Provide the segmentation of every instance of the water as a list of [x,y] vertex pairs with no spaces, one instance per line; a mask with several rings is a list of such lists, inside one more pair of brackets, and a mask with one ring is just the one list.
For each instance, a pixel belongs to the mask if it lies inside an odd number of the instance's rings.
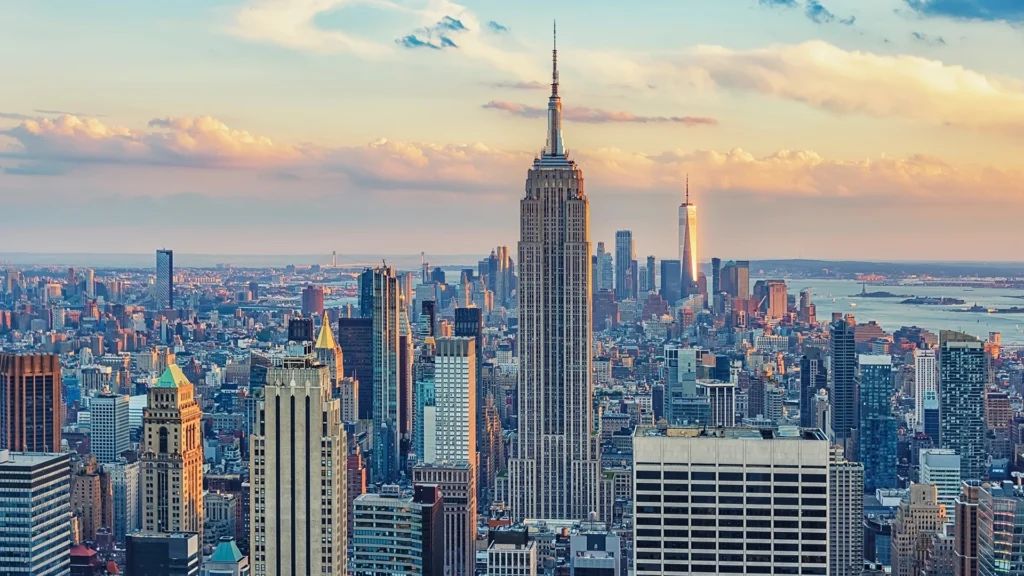
[[1024,345],[1024,314],[964,313],[955,310],[977,304],[986,308],[1024,307],[1024,300],[1012,296],[1024,296],[1023,291],[989,288],[970,288],[938,286],[867,286],[867,292],[883,291],[913,296],[948,297],[964,300],[965,304],[961,306],[909,305],[899,303],[905,298],[864,298],[855,296],[863,290],[860,282],[845,280],[802,279],[786,279],[790,294],[796,295],[805,288],[811,288],[818,321],[828,321],[832,312],[853,313],[858,323],[874,320],[889,333],[903,326],[919,326],[936,333],[940,330],[957,330],[985,339],[989,332],[1001,332],[1004,345]]

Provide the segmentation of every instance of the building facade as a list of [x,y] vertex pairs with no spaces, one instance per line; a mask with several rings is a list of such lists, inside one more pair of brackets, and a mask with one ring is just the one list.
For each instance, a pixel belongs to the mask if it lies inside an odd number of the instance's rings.
[[996,576],[1000,575],[1015,576],[1024,575],[1024,493],[1010,481],[1005,483],[985,484],[980,487],[977,519],[978,525],[977,539],[978,553],[977,567],[979,576]]
[[444,501],[437,485],[416,485],[412,494],[401,492],[397,486],[385,484],[380,494],[364,494],[354,500],[354,535],[352,545],[352,561],[349,573],[354,576],[445,576],[444,549]]
[[817,426],[817,417],[815,409],[815,397],[821,389],[827,389],[828,383],[828,376],[824,354],[821,348],[808,347],[801,358],[800,367],[800,426],[806,428],[813,428]]
[[864,468],[862,464],[846,460],[840,447],[833,447],[829,468],[830,483],[829,506],[829,575],[834,576],[859,576],[864,563]]
[[59,575],[70,573],[70,550],[72,545],[71,474],[69,454],[24,453],[12,454],[6,450],[0,450],[0,508],[3,512],[3,527],[0,548],[0,574],[15,576]]
[[282,364],[271,368],[260,409],[261,416],[258,430],[250,438],[250,452],[253,463],[250,493],[252,534],[249,554],[255,576],[283,576],[295,574],[344,574],[347,563],[346,539],[347,505],[347,436],[342,427],[339,400],[331,397],[330,370],[311,356],[283,359]]
[[415,485],[435,485],[439,488],[444,499],[443,524],[443,532],[444,564],[446,572],[451,576],[471,576],[475,575],[477,507],[476,466],[468,462],[454,464],[420,465],[413,468],[413,481]]
[[156,276],[154,298],[156,310],[165,310],[174,306],[174,275],[173,250],[156,250]]
[[679,206],[679,227],[678,231],[679,247],[679,257],[682,273],[681,284],[683,295],[691,295],[700,293],[697,287],[699,272],[697,225],[697,205],[690,202],[689,186],[687,177],[684,202]]
[[203,446],[201,424],[201,411],[195,400],[193,386],[177,365],[169,365],[149,393],[143,419],[142,458],[143,530],[147,532],[174,533],[189,532],[198,534],[201,543],[203,526]]
[[192,533],[144,533],[127,536],[125,574],[132,576],[200,576],[200,566],[202,558],[202,543],[198,534]]
[[859,460],[864,464],[865,490],[870,493],[880,489],[898,488],[898,481],[896,473],[897,455],[897,423],[892,411],[892,397],[895,393],[891,357],[884,355],[860,355],[858,363],[858,374],[856,383],[859,397],[859,411],[860,419],[858,440]]
[[828,388],[831,414],[829,420],[832,428],[831,437],[835,442],[845,446],[848,454],[858,454],[845,445],[853,436],[853,431],[858,427],[859,421],[856,385],[857,359],[853,317],[832,322],[829,328],[828,379]]
[[939,410],[940,418],[940,447],[952,449],[961,457],[961,476],[963,480],[984,479],[987,475],[987,453],[985,447],[986,426],[984,397],[987,378],[987,362],[982,342],[970,335],[949,331],[941,331],[939,356],[940,376]]
[[122,453],[132,449],[129,410],[129,397],[125,395],[107,393],[100,394],[93,398],[91,403],[92,423],[90,438],[91,451],[96,457],[98,462],[102,464],[115,462],[120,458]]
[[[929,392],[937,393],[937,378],[938,374],[935,351],[930,349],[919,349],[914,349],[915,419],[919,430],[924,431],[925,413],[925,399]],[[937,437],[932,440],[938,441]]]
[[582,170],[566,155],[561,135],[561,102],[558,92],[557,55],[555,51],[551,94],[548,107],[548,135],[546,148],[529,170],[521,206],[518,297],[519,301],[519,379],[517,452],[509,467],[509,503],[513,518],[581,519],[598,510],[601,466],[592,413],[592,299],[590,270],[589,201],[584,191]]
[[923,484],[932,484],[936,486],[938,491],[938,501],[946,507],[947,513],[951,520],[955,518],[956,509],[955,504],[961,493],[962,482],[961,473],[961,458],[953,450],[945,449],[922,449],[919,454],[919,482]]
[[911,484],[908,494],[897,509],[896,518],[892,528],[892,576],[918,576],[924,568],[927,547],[923,544],[933,535],[939,533],[948,520],[945,507],[938,502],[938,493],[935,485]]
[[58,355],[40,354],[22,354],[0,353],[0,448],[18,452],[55,452],[61,448],[61,429],[63,412],[61,367]]

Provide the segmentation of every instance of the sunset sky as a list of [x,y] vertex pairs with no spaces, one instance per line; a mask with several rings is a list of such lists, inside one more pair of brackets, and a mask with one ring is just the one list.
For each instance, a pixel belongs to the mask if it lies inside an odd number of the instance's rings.
[[676,213],[686,172],[699,209],[701,257],[923,260],[1024,260],[1024,2],[1017,0],[578,0],[451,1],[443,0],[177,0],[169,2],[55,0],[0,3],[0,252],[146,252],[164,246],[186,253],[283,254],[294,253],[475,254],[518,242],[518,203],[531,159],[544,144],[552,20],[557,19],[566,144],[584,171],[591,208],[591,239],[613,245],[616,229],[633,229],[638,256],[677,257]]

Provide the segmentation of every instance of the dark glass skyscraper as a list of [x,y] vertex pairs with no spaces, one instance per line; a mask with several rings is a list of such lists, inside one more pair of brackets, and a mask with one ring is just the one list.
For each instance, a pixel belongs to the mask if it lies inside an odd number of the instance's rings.
[[156,255],[156,272],[155,293],[154,297],[157,310],[162,310],[174,307],[174,275],[173,254],[173,250],[157,250]]
[[628,230],[621,230],[616,232],[615,277],[615,297],[617,301],[636,298],[634,287],[635,270],[633,264],[635,257],[635,248],[633,243],[632,232]]
[[[857,428],[859,419],[858,414],[856,382],[857,360],[854,333],[854,320],[851,314],[845,319],[837,321],[830,325],[828,386],[830,403],[830,418],[833,440],[838,444],[844,444],[853,437],[852,431]],[[853,452],[848,449],[847,453],[852,456]]]
[[359,382],[359,420],[370,420],[373,416],[374,375],[373,350],[373,316],[365,318],[338,318],[337,341],[342,350],[345,361],[343,366],[344,376],[348,378],[353,378]]
[[716,257],[712,259],[712,284],[711,299],[721,291],[721,259]]
[[[358,276],[358,288],[359,292],[358,297],[359,309],[361,318],[372,318],[374,305],[373,302],[374,291],[373,282],[373,269],[367,268]],[[435,272],[441,269],[437,268]]]
[[648,256],[646,262],[646,277],[645,282],[647,291],[652,292],[657,291],[656,276],[656,260],[654,256]]
[[661,260],[661,288],[660,293],[663,299],[671,305],[675,303],[682,298],[681,277],[681,264],[679,260]]
[[892,412],[892,398],[894,391],[894,383],[890,356],[876,356],[862,355],[859,359],[859,393],[860,415],[858,435],[859,458],[864,466],[864,492],[872,493],[878,489],[898,488],[896,471],[897,457],[897,423]]
[[800,368],[800,426],[806,428],[814,428],[817,424],[817,420],[815,408],[815,396],[820,389],[827,389],[828,385],[827,369],[824,355],[822,349],[813,347],[808,347],[801,359]]
[[985,478],[987,455],[985,448],[986,425],[985,420],[985,389],[987,378],[987,368],[984,344],[973,336],[953,331],[941,331],[939,356],[940,379],[939,384],[940,444],[942,448],[954,449],[961,458],[961,476],[963,480],[980,480]]

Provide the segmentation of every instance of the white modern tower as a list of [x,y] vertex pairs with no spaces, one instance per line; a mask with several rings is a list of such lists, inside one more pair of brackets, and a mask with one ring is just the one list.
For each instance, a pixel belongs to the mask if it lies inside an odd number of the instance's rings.
[[519,427],[515,457],[510,462],[508,496],[513,518],[586,519],[590,512],[599,512],[600,462],[592,408],[592,336],[591,247],[589,237],[589,200],[585,194],[582,170],[564,152],[561,131],[561,103],[558,91],[557,50],[553,50],[552,92],[549,99],[547,146],[528,172],[521,208],[521,238],[518,246],[520,273],[518,291],[519,307]]
[[937,392],[937,373],[936,356],[934,350],[916,349],[914,353],[915,359],[915,407],[916,425],[919,430],[924,430],[924,408],[927,392]]
[[690,202],[688,179],[687,175],[686,185],[685,200],[679,207],[679,256],[682,272],[682,287],[684,295],[695,294],[699,275],[699,266],[697,246],[697,205]]

